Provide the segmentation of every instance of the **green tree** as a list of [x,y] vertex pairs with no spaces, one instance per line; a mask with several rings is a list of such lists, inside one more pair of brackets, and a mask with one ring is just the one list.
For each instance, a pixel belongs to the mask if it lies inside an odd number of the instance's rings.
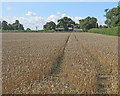
[[103,28],[109,28],[105,25],[103,25]]
[[2,28],[2,24],[0,20],[0,31]]
[[120,26],[120,6],[116,6],[118,7],[110,9],[105,9],[106,15],[105,16],[107,20],[105,21],[105,25],[106,23],[108,27],[113,27]]
[[76,24],[75,23],[72,19],[67,17],[64,17],[60,19],[59,18],[57,28],[64,28],[64,31],[68,31],[69,26],[70,27],[72,27]]
[[77,24],[77,22],[74,26],[75,29],[80,29],[80,24]]
[[80,24],[80,28],[84,30],[82,31],[87,31],[92,28],[98,28],[97,18],[93,17],[89,17],[89,15],[87,18],[80,20],[79,19]]
[[43,26],[44,30],[55,30],[56,26],[56,25],[53,21],[49,21],[51,22],[48,22]]
[[13,28],[12,24],[8,24],[8,30],[14,30],[14,28]]
[[20,24],[18,30],[24,30],[24,28],[22,24]]
[[19,28],[19,24],[20,26],[19,20],[16,20],[15,23],[12,24],[12,25],[14,29],[14,30],[18,30]]
[[8,25],[6,24],[8,24],[5,20],[3,21],[2,22],[2,30],[8,30]]
[[15,23],[12,24],[14,30],[24,30],[24,28],[22,24],[20,24],[19,20],[16,20]]
[[8,24],[7,21],[3,20],[5,21],[2,21],[2,24],[0,20],[0,30],[2,28],[4,30],[24,30],[24,29],[23,25],[19,23],[19,20],[16,20],[15,23],[11,24]]
[[101,26],[100,24],[99,28],[103,28],[102,24]]
[[28,30],[32,30],[29,28],[25,29]]
[[109,28],[105,25],[100,25],[99,28]]
[[18,19],[17,21],[16,19],[15,24],[20,24]]

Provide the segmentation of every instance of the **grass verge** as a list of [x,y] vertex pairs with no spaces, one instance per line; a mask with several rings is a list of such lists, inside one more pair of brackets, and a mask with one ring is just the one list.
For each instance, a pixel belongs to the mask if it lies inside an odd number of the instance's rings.
[[95,33],[107,35],[116,36],[120,36],[120,31],[119,33],[120,27],[120,26],[118,27],[107,28],[103,28],[97,29],[99,28],[93,28],[87,31],[90,33]]

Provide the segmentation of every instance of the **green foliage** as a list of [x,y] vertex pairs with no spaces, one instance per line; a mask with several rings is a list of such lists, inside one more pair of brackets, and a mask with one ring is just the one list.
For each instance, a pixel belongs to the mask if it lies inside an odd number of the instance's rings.
[[19,23],[19,20],[16,20],[15,23],[12,24],[14,30],[24,30],[24,29],[23,25]]
[[75,32],[73,31],[61,31],[49,30],[2,30],[3,33],[11,33],[18,32],[16,33],[23,32],[29,32],[27,33],[35,32],[46,33],[50,33],[57,32],[55,33],[63,32],[61,33],[71,32]]
[[25,29],[28,30],[32,30],[29,28]]
[[80,29],[80,24],[75,24],[74,27],[76,29]]
[[56,26],[56,24],[52,21],[50,22],[48,22],[43,26],[44,30],[55,30]]
[[82,31],[87,31],[92,28],[97,28],[98,27],[97,20],[95,17],[90,17],[88,16],[87,18],[80,20],[79,19],[80,24],[80,28],[84,30]]
[[22,24],[20,24],[18,20],[14,21],[16,22],[12,24],[8,24],[5,20],[1,22],[3,23],[2,24],[1,27],[2,25],[2,30],[24,30],[24,28]]
[[2,24],[0,20],[0,30],[2,30]]
[[12,24],[8,24],[8,30],[14,30],[14,28]]
[[68,31],[69,26],[70,27],[72,27],[76,24],[75,23],[72,19],[67,17],[64,17],[60,19],[59,18],[57,28],[64,28],[64,31]]
[[19,27],[18,31],[19,30],[24,30],[24,28],[22,24],[20,24]]
[[5,21],[3,21],[2,24],[2,30],[8,30],[7,22]]
[[103,34],[107,35],[120,36],[120,31],[119,33],[120,27],[119,25],[119,27],[105,28],[98,28],[100,29],[95,28],[88,30],[88,32],[93,33]]
[[16,32],[44,32],[42,33],[47,32],[56,32],[52,30],[45,30],[47,31],[43,30],[2,30],[3,33],[7,32],[11,33]]
[[105,25],[106,23],[108,27],[113,27],[120,26],[120,6],[115,7],[117,8],[112,8],[111,10],[109,9],[105,9],[106,15],[105,16],[107,20],[105,21]]

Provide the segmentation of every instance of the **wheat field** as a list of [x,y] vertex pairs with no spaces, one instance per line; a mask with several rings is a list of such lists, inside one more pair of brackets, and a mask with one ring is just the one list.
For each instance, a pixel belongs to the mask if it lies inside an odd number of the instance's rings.
[[118,69],[118,36],[108,36],[91,33],[3,33],[2,36],[2,94],[103,94],[101,93],[110,94],[118,94],[119,90]]

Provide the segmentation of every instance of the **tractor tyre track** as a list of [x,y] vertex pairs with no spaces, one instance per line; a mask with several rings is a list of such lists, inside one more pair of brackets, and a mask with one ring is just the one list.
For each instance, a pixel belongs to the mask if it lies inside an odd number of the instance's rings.
[[[105,66],[107,62],[109,64],[108,60],[107,60],[103,58],[101,59],[103,60],[99,60],[99,54],[100,53],[96,52],[88,46],[83,43],[81,39],[77,39],[79,38],[74,34],[74,35],[76,39],[83,47],[88,53],[88,54],[92,55],[91,56],[97,63],[95,66],[97,74],[96,75],[97,81],[96,85],[97,83],[96,88],[96,93],[99,94],[109,94],[110,90],[114,92],[115,91],[111,89],[115,86],[111,84],[114,82],[109,78],[113,78],[112,77],[113,72],[112,74],[109,70],[105,70],[108,68],[106,67],[107,68],[102,67],[103,63]],[[108,81],[111,80],[110,82]]]
[[64,52],[70,37],[70,35],[68,35],[68,36],[63,47],[61,49],[62,51],[55,61],[54,61],[52,65],[53,65],[51,69],[51,73],[50,71],[49,76],[54,76],[60,73],[61,69],[60,69],[64,56]]

